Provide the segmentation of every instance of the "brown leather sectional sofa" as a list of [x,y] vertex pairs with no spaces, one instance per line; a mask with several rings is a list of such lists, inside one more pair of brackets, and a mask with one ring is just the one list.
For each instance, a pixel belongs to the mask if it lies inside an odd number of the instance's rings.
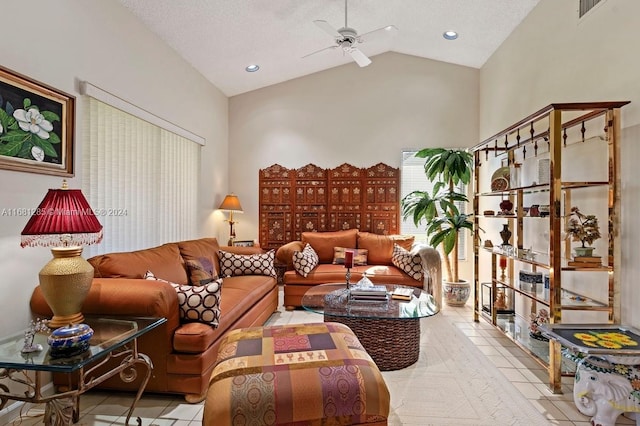
[[[144,280],[145,272],[150,271],[158,278],[178,284],[188,284],[189,280],[185,261],[189,259],[207,258],[220,271],[218,253],[219,249],[238,254],[262,253],[262,249],[251,247],[220,247],[214,237],[166,244],[161,246],[132,252],[105,254],[88,259],[95,269],[92,287],[83,307],[83,314],[166,317],[167,322],[138,339],[139,351],[149,356],[154,366],[151,378],[146,388],[147,392],[183,394],[188,402],[198,402],[204,399],[212,369],[216,361],[218,349],[223,335],[232,329],[263,325],[277,308],[278,300],[278,289],[275,277],[263,275],[244,275],[224,278],[220,300],[220,321],[217,328],[200,322],[181,322],[179,315],[178,297],[174,288],[168,282]],[[38,286],[31,297],[31,308],[34,316],[50,318],[52,314]],[[117,377],[108,380],[99,387],[120,390],[137,390],[142,373],[133,383],[124,383]],[[66,383],[65,378],[56,376],[53,381],[59,385]]]
[[[351,268],[351,284],[362,279],[364,272],[373,283],[390,284],[418,287],[433,295],[438,302],[442,300],[441,291],[441,261],[438,251],[430,247],[414,245],[414,236],[396,235],[381,235],[365,232],[361,232],[356,229],[327,232],[303,232],[300,241],[293,241],[279,248],[275,256],[279,263],[287,266],[283,277],[284,289],[284,306],[289,310],[300,307],[302,297],[308,289],[315,285],[327,283],[345,282],[345,269],[343,264],[333,264],[335,247],[364,249],[368,251],[366,265]],[[392,258],[395,243],[412,254],[420,256],[422,267],[422,280],[417,280],[393,264]],[[303,250],[308,242],[319,257],[319,264],[305,277],[294,269],[292,260],[294,252]]]

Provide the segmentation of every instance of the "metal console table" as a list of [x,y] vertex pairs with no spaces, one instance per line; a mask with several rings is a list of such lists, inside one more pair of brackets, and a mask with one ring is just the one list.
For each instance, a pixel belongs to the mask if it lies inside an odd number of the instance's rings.
[[[22,353],[24,334],[16,335],[0,340],[0,409],[4,408],[9,400],[46,404],[44,418],[45,425],[67,425],[78,421],[80,395],[108,379],[119,374],[121,380],[128,382],[135,381],[138,375],[135,367],[139,365],[147,370],[128,412],[125,424],[128,424],[134,409],[142,394],[150,377],[153,366],[148,356],[138,352],[137,338],[165,322],[165,318],[86,317],[85,322],[94,330],[89,349],[79,355],[68,358],[53,358],[47,344],[47,335],[42,333],[36,334],[34,343],[39,343],[45,348],[40,352]],[[45,383],[42,376],[47,373],[65,373],[69,375],[77,375],[77,380],[71,380],[69,389],[59,391],[49,395],[43,395],[42,389]],[[120,360],[120,365],[100,374],[99,369],[112,359]]]

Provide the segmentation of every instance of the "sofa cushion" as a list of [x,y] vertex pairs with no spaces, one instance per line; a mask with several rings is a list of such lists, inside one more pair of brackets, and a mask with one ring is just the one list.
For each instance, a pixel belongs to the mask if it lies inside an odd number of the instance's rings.
[[353,266],[363,266],[368,264],[367,262],[368,250],[364,249],[360,249],[340,247],[334,247],[334,257],[332,263],[339,265],[345,265],[345,251],[348,250],[352,251],[354,253],[353,258]]
[[422,264],[422,260],[419,254],[412,253],[397,244],[394,244],[392,259],[393,264],[415,280],[420,281],[423,279]]
[[220,271],[220,275],[224,277],[228,277],[246,275],[264,275],[276,277],[276,273],[274,264],[275,256],[275,250],[271,250],[266,253],[256,254],[238,254],[232,253],[222,250],[219,251]]
[[218,277],[214,267],[209,258],[205,257],[201,257],[196,259],[187,259],[185,262],[189,275],[189,280],[192,285],[196,286],[208,284]]
[[310,272],[318,265],[319,259],[317,254],[314,250],[310,244],[306,244],[302,251],[295,251],[292,256],[292,261],[295,271],[304,277],[307,277]]
[[[410,286],[415,287],[422,287],[422,282],[417,281],[398,268],[392,265],[367,265],[365,266],[355,266],[351,270],[350,282],[355,283],[359,281],[365,273],[369,280],[376,284],[393,284]],[[342,265],[324,264],[319,264],[306,278],[302,276],[294,271],[286,271],[283,277],[285,285],[285,295],[291,291],[293,287],[298,285],[307,286],[320,284],[344,282],[346,281],[345,277],[346,271]]]
[[[217,275],[219,270],[218,253],[220,246],[215,238],[202,238],[200,239],[177,242],[181,256],[186,260],[199,260],[206,259],[213,265],[214,275]],[[194,285],[196,284],[192,281]]]
[[397,244],[407,250],[411,250],[414,242],[414,237],[406,235],[382,235],[366,232],[358,232],[357,237],[357,249],[368,249],[368,263],[372,265],[389,265],[393,264],[392,259],[394,244]]
[[355,229],[349,229],[349,230],[326,232],[303,232],[301,236],[301,241],[304,243],[309,243],[318,254],[320,263],[333,263],[334,247],[356,247],[356,236],[359,230]]
[[[203,286],[180,285],[170,282],[171,286],[177,291],[180,315],[180,319],[184,321],[192,321],[201,322],[216,327],[218,326],[220,318],[220,305],[222,280],[218,279]],[[147,271],[144,278],[148,280],[160,280],[165,281],[155,276],[152,271]]]
[[165,280],[179,284],[188,284],[188,279],[183,259],[177,243],[169,243],[157,247],[135,251],[116,253],[111,253],[95,256],[87,260],[94,268],[94,276],[101,278],[143,278],[148,270],[153,271],[156,276]]
[[248,276],[228,277],[223,279],[222,290],[222,297],[220,303],[220,322],[216,329],[209,327],[203,328],[201,323],[184,323],[176,331],[173,336],[173,347],[175,351],[183,353],[200,353],[204,351],[217,341],[223,334],[237,326],[238,322],[246,322],[248,313],[252,308],[274,290],[277,285],[274,278],[261,275],[246,275]]

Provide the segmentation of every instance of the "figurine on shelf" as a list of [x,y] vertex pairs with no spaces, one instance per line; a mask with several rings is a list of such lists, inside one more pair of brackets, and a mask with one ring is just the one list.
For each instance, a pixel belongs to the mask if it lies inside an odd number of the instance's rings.
[[496,299],[494,303],[494,308],[497,310],[503,310],[507,309],[506,296],[506,295],[503,288],[498,288],[497,291]]
[[29,328],[25,331],[24,336],[24,345],[21,351],[22,353],[26,353],[39,352],[43,350],[43,346],[40,344],[34,344],[34,340],[36,333],[41,332],[48,332],[49,330],[47,323],[49,321],[45,320],[37,319],[34,323],[33,319],[30,323]]
[[529,330],[529,333],[532,338],[543,341],[548,341],[548,339],[539,331],[538,326],[542,324],[545,324],[549,322],[549,315],[546,309],[540,309],[537,314],[531,313],[531,318]]

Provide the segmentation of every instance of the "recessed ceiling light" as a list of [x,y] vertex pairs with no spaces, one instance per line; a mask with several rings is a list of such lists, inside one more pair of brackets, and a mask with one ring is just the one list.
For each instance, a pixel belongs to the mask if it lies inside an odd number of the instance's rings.
[[259,65],[255,64],[250,64],[252,65],[249,65],[244,69],[248,72],[255,72],[259,70],[260,69]]
[[443,33],[443,37],[447,40],[454,40],[458,38],[458,33],[454,31],[446,31]]

